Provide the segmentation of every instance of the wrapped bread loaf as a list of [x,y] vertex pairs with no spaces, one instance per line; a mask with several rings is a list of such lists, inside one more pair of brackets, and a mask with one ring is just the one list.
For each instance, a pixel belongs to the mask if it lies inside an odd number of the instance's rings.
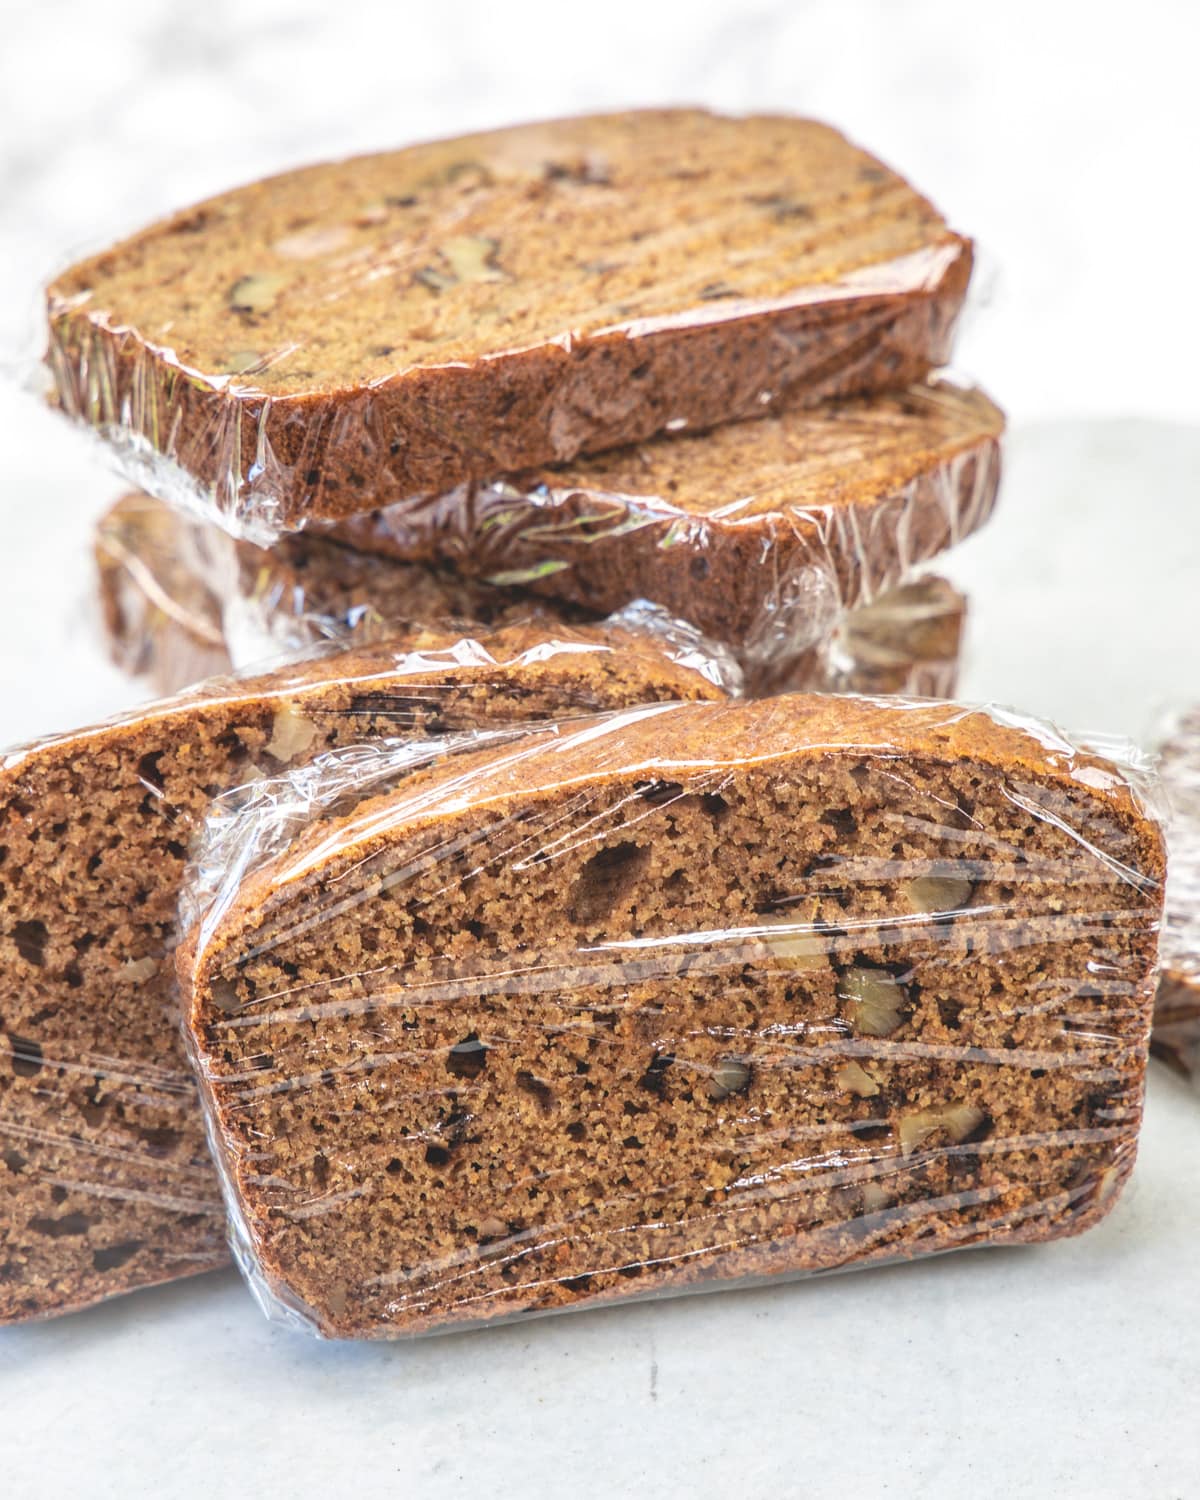
[[[325,1336],[387,1337],[706,1286],[904,1259],[961,1246],[1040,1241],[1083,1230],[1109,1211],[1133,1161],[1141,1112],[1164,868],[1161,836],[1130,775],[1043,726],[997,712],[884,700],[794,696],[762,701],[649,707],[458,756],[346,811],[339,804],[342,771],[274,785],[223,820],[178,958],[188,1029],[241,1260],[267,1307]],[[237,860],[238,824],[256,856]]]
[[615,631],[549,632],[531,624],[476,637],[425,632],[310,659],[257,677],[222,679],[102,725],[43,741],[0,756],[0,1322],[68,1311],[122,1291],[207,1269],[226,1261],[224,1219],[172,997],[172,962],[178,897],[192,839],[213,796],[331,749],[385,738],[402,762],[434,733],[484,732],[524,721],[646,701],[720,697],[720,690],[692,666],[672,660],[655,641]]
[[810,401],[902,386],[944,362],[971,270],[971,245],[901,178],[824,124],[782,116],[726,117],[698,110],[657,110],[538,123],[285,173],[199,204],[62,273],[48,289],[48,361],[58,405],[107,439],[144,484],[261,538],[318,518],[335,519],[533,465],[765,413],[784,396]]

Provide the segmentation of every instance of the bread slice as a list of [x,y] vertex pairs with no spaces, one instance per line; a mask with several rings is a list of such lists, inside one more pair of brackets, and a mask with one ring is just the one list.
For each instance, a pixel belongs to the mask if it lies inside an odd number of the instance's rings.
[[[319,640],[368,641],[391,635],[409,617],[435,622],[446,618],[490,627],[539,619],[548,624],[596,622],[586,609],[512,588],[500,589],[443,569],[365,554],[308,533],[282,538],[269,550],[232,538],[214,526],[187,518],[149,495],[135,493],[123,497],[100,519],[94,541],[99,587],[110,654],[123,670],[147,675],[161,693],[174,692],[196,680],[198,662],[215,661],[214,670],[257,663],[274,651],[301,650]],[[847,611],[825,640],[800,655],[760,666],[743,685],[754,694],[792,690],[883,693],[947,698],[955,691],[967,601],[945,579],[930,575],[890,589],[871,604]],[[712,655],[710,674],[732,691],[739,680],[737,664],[724,659],[714,643],[697,642],[697,650]],[[661,638],[686,634],[677,622],[654,621],[639,613]]]
[[234,539],[215,526],[187,516],[142,492],[124,495],[100,518],[93,541],[98,588],[110,655],[124,671],[148,676],[159,692],[170,693],[232,667],[243,671],[276,655],[301,651],[323,640],[365,643],[388,639],[414,624],[489,630],[512,624],[542,622],[547,628],[596,622],[593,612],[516,589],[503,590],[442,567],[403,563],[355,551],[311,532],[282,537],[269,549]]
[[701,674],[671,661],[650,642],[617,632],[550,632],[526,625],[475,639],[421,632],[396,642],[335,653],[260,677],[220,680],[109,723],[0,756],[0,1321],[64,1312],[118,1292],[211,1268],[226,1259],[223,1216],[172,1000],[171,963],[177,902],[191,840],[213,793],[336,747],[384,737],[401,742],[459,728],[480,728],[652,700],[720,696]]
[[1160,761],[1164,783],[1170,799],[1170,866],[1160,982],[1155,1004],[1152,1051],[1178,1073],[1200,1087],[1200,706],[1177,715],[1160,749]]
[[784,116],[727,117],[696,110],[658,110],[543,122],[290,172],[201,203],[64,272],[48,287],[48,363],[62,410],[105,434],[158,492],[185,496],[260,534],[318,517],[335,518],[535,464],[763,413],[786,393],[812,400],[904,385],[944,361],[971,269],[971,247],[900,177],[823,124]]
[[391,1336],[735,1281],[868,1264],[967,1245],[1046,1240],[1085,1229],[1107,1213],[1133,1162],[1141,1111],[1164,861],[1160,833],[1118,768],[1006,713],[880,700],[793,696],[754,702],[649,708],[447,763],[342,817],[321,818],[286,851],[234,880],[177,952],[190,1035],[240,1252],[265,1299],[327,1336]]
[[1196,964],[1196,955],[1192,955],[1192,962],[1186,965],[1177,961],[1165,961],[1159,984],[1155,1004],[1151,1045],[1153,1053],[1182,1077],[1200,1085],[1200,976]]
[[869,601],[984,523],[992,512],[999,480],[1003,414],[983,393],[941,379],[897,393],[806,408],[793,407],[768,420],[728,426],[704,435],[669,438],[590,458],[560,470],[540,470],[440,498],[391,507],[340,527],[338,534],[359,548],[409,560],[439,560],[499,584],[517,585],[606,614],[641,596],[736,648],[749,664],[777,667],[827,636],[843,609]]

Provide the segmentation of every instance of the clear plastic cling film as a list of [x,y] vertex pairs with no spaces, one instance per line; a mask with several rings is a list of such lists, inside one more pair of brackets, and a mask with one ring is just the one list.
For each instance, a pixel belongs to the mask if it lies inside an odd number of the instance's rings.
[[392,784],[389,749],[332,755],[216,807],[194,869],[178,960],[187,1030],[240,1261],[267,1309],[326,1337],[396,1337],[623,1300],[901,1260],[958,1247],[1039,1241],[1082,1231],[1108,1212],[1133,1162],[1140,1119],[1162,900],[1163,848],[1146,767],[1081,749],[1057,731],[1001,710],[881,699],[786,696],[769,700],[645,707],[448,752]]
[[[110,658],[125,673],[146,678],[157,692],[168,695],[202,679],[230,672],[233,664],[226,638],[221,601],[193,555],[200,531],[161,503],[142,493],[129,494],[107,510],[96,526],[93,543],[99,613]],[[262,661],[269,653],[263,649],[253,659]]]
[[534,621],[486,632],[421,628],[343,649],[326,641],[266,673],[209,679],[191,691],[99,724],[3,752],[0,761],[0,1323],[66,1312],[126,1291],[221,1266],[229,1254],[219,1184],[208,1153],[193,1075],[181,1043],[174,985],[174,952],[183,872],[212,796],[230,789],[250,789],[323,753],[353,757],[352,747],[387,741],[393,783],[406,754],[414,767],[448,753],[447,735],[481,744],[548,715],[583,715],[638,702],[723,697],[689,639],[674,654],[665,637],[611,627],[547,627]]
[[[399,621],[473,620],[479,629],[527,619],[568,626],[593,619],[589,611],[511,587],[500,589],[442,568],[367,554],[310,533],[283,539],[270,550],[234,540],[214,526],[190,520],[145,494],[130,494],[112,506],[98,525],[95,545],[109,649],[120,666],[147,673],[161,692],[175,691],[232,659],[242,669],[281,653],[305,650],[321,639],[366,642],[393,634]],[[868,604],[841,612],[831,632],[803,652],[753,664],[745,675],[736,653],[646,600],[636,600],[615,615],[615,621],[665,642],[681,662],[691,658],[729,693],[804,690],[951,697],[955,689],[966,602],[944,579],[930,575],[907,580]]]
[[338,525],[334,534],[361,550],[408,560],[449,562],[465,574],[605,613],[638,598],[648,599],[736,649],[751,675],[779,672],[830,637],[849,608],[871,603],[984,524],[993,511],[999,484],[1003,415],[980,391],[937,378],[898,392],[811,409],[792,406],[761,422],[743,423],[695,436],[679,435],[579,461],[558,471],[543,470],[468,486],[435,498],[419,496]]
[[1161,726],[1160,767],[1169,807],[1167,830],[1170,854],[1166,909],[1162,945],[1162,967],[1155,1009],[1152,1048],[1154,1053],[1200,1090],[1200,710],[1194,707],[1172,712]]
[[[788,393],[810,402],[901,386],[946,361],[970,275],[973,247],[897,175],[823,124],[777,116],[737,120],[700,111],[665,110],[547,122],[286,173],[193,206],[60,273],[48,287],[46,363],[60,410],[100,435],[138,486],[263,543],[315,519],[331,520],[526,467],[761,414]],[[546,289],[548,229],[558,245],[551,292]]]

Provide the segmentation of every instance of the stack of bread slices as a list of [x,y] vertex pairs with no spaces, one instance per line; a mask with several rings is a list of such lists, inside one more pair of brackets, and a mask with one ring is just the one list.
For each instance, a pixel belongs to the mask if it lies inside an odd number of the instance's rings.
[[1075,1232],[1107,1213],[1132,1164],[1140,1115],[1164,863],[1137,775],[1013,714],[952,705],[965,600],[929,566],[993,512],[1004,418],[986,394],[942,372],[971,275],[972,245],[900,176],[825,124],[667,109],[541,123],[294,171],[199,204],[66,271],[49,287],[47,362],[55,405],[96,433],[139,487],[103,516],[95,541],[104,624],[116,660],[170,696],[117,720],[11,752],[0,792],[0,1320],[49,1315],[238,1258],[268,1306],[325,1335],[388,1336],[755,1276],[790,1274]]

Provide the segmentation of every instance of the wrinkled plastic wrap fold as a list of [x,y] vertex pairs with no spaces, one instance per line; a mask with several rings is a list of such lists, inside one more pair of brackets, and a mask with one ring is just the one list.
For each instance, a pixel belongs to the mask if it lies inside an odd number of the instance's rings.
[[869,699],[797,696],[709,705],[661,705],[533,731],[501,745],[462,750],[388,788],[388,752],[335,754],[217,807],[199,852],[178,961],[189,1038],[241,1263],[267,1311],[326,1337],[392,1337],[650,1296],[905,1259],[956,1247],[1047,1240],[1088,1228],[1109,1210],[1133,1162],[1140,1119],[1162,901],[1163,851],[1144,766],[1082,751],[1055,730],[999,710]]
[[777,116],[738,120],[685,109],[554,121],[287,173],[201,203],[62,273],[49,288],[47,365],[58,407],[102,436],[137,485],[261,542],[315,518],[334,519],[518,469],[675,432],[761,415],[785,396],[812,401],[901,386],[945,362],[971,270],[971,245],[898,176],[824,125]]
[[[122,669],[147,675],[160,692],[173,692],[214,670],[248,667],[277,653],[300,652],[320,640],[369,642],[394,632],[399,620],[466,620],[484,628],[529,619],[576,624],[593,620],[589,611],[513,588],[501,589],[430,566],[368,555],[311,534],[281,539],[271,550],[234,540],[217,528],[185,518],[143,493],[125,496],[102,517],[95,536],[98,581],[110,653]],[[758,666],[745,686],[752,692],[795,690],[888,693],[945,698],[954,694],[967,602],[945,580],[931,575],[901,584],[867,605],[843,612],[832,632],[805,652]],[[729,651],[646,601],[635,601],[616,616],[618,622],[672,642],[679,657],[690,637],[707,673],[732,694],[744,683],[742,669]]]
[[1166,912],[1162,945],[1162,968],[1155,1008],[1152,1044],[1153,1052],[1200,1090],[1200,708],[1173,714],[1164,732],[1160,756],[1161,772],[1170,807],[1168,829],[1170,856]]
[[[167,696],[209,677],[229,673],[235,667],[227,645],[221,602],[211,586],[208,566],[199,559],[202,528],[185,520],[165,505],[142,494],[128,494],[103,514],[96,527],[93,542],[98,602],[109,656],[116,666],[132,676],[145,677],[157,692]],[[253,660],[265,660],[268,650],[257,652]]]
[[122,1292],[222,1265],[227,1257],[224,1217],[174,1003],[173,964],[178,900],[186,860],[212,795],[277,775],[323,752],[387,740],[393,770],[444,754],[447,733],[481,742],[528,720],[576,715],[645,701],[721,698],[690,641],[673,657],[664,637],[609,629],[546,629],[535,622],[485,634],[417,631],[340,651],[326,645],[265,675],[217,679],[121,718],[0,754],[0,1323],[65,1312]]

